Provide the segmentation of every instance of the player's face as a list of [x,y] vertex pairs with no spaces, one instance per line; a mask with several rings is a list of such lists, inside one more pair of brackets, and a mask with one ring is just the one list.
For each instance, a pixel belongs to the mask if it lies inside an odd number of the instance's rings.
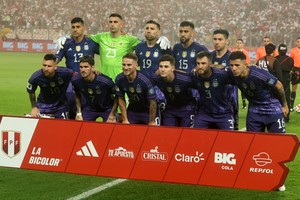
[[85,27],[82,23],[78,22],[71,24],[71,33],[72,37],[78,37],[76,38],[83,36],[85,31]]
[[157,40],[160,34],[160,30],[158,29],[157,25],[153,24],[146,24],[145,30],[144,31],[144,35],[147,41],[150,41]]
[[236,60],[230,60],[230,65],[232,72],[234,76],[245,77],[247,74],[247,70],[246,61],[244,60],[238,59],[234,59]]
[[135,74],[136,72],[137,66],[138,66],[137,62],[133,59],[127,58],[123,58],[122,62],[122,66],[123,74],[124,72],[125,76],[129,76]]
[[121,32],[121,31],[123,27],[123,20],[122,20],[118,17],[110,17],[109,20],[109,28],[111,33],[116,33]]
[[214,34],[213,39],[213,44],[216,51],[221,51],[225,49],[228,43],[228,39],[225,38],[223,34]]
[[194,33],[193,29],[189,26],[185,26],[183,27],[179,27],[179,34],[180,42],[182,43],[186,43],[188,42],[193,38],[194,34]]
[[243,49],[244,45],[242,41],[238,40],[236,43],[237,50],[238,49]]
[[94,66],[92,66],[87,62],[80,62],[80,72],[82,77],[84,78],[88,78],[93,75],[94,71]]
[[49,78],[54,76],[55,72],[56,68],[57,70],[57,66],[55,62],[56,61],[50,60],[43,60],[42,67],[42,69],[44,76]]
[[264,44],[265,46],[270,43],[270,38],[264,38]]
[[171,77],[173,75],[175,67],[171,65],[170,61],[163,61],[159,63],[159,70],[158,68],[160,76],[164,78]]
[[297,39],[296,42],[296,47],[299,48],[300,48],[300,39]]
[[203,57],[201,58],[197,58],[196,62],[197,66],[196,64],[196,69],[195,69],[197,74],[200,75],[204,76],[210,72],[212,64],[208,58],[207,57]]

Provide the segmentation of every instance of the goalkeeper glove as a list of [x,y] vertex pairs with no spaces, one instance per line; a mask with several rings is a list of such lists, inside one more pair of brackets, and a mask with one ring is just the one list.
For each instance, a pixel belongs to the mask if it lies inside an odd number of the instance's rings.
[[56,50],[58,51],[64,48],[64,43],[65,45],[66,40],[71,38],[71,36],[67,34],[67,35],[60,36],[57,40],[55,46]]
[[164,50],[170,49],[171,45],[170,47],[170,42],[167,37],[163,36],[160,36],[157,42],[155,43],[159,44],[161,49]]

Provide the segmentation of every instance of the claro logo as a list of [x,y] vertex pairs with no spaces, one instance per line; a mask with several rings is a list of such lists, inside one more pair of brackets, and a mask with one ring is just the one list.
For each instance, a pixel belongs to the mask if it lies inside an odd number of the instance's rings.
[[179,162],[195,163],[199,163],[201,161],[206,160],[203,157],[204,152],[200,153],[197,151],[196,150],[195,155],[189,155],[182,153],[177,153],[175,156],[175,160]]

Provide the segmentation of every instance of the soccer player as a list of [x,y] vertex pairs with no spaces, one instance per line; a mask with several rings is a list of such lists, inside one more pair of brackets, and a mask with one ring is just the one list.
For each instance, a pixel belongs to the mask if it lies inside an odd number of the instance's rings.
[[[213,45],[215,49],[212,53],[212,62],[214,67],[217,68],[225,69],[230,67],[230,65],[229,56],[231,52],[228,49],[229,37],[229,33],[227,30],[223,29],[218,29],[213,32]],[[234,111],[234,129],[238,131],[238,108],[239,110],[238,103],[238,89],[236,86],[228,85],[226,86],[227,98],[229,102],[231,102],[233,113]]]
[[[28,94],[29,92],[29,97],[31,104],[31,117],[38,117],[43,114],[51,116],[55,118],[59,118],[68,119],[68,104],[66,95],[66,91],[73,75],[73,71],[67,68],[63,67],[57,67],[55,55],[51,54],[45,54],[42,64],[42,69],[38,70],[32,74],[28,82],[27,89]],[[37,100],[35,92],[38,86],[40,90]]]
[[286,117],[289,111],[287,103],[283,86],[278,79],[268,72],[255,66],[248,67],[246,64],[246,56],[241,52],[234,52],[229,56],[230,60],[231,72],[234,82],[244,94],[249,102],[246,124],[247,131],[260,132],[265,132],[266,128],[269,132],[276,133],[285,133],[284,117]]
[[[243,52],[245,54],[246,58],[246,64],[249,65],[250,65],[250,59],[248,51],[244,48],[244,43],[243,39],[237,39],[236,44],[236,48],[232,50],[232,52],[239,51]],[[241,93],[242,101],[242,108],[245,109],[246,109],[247,103],[246,104],[246,99],[243,94],[244,93]]]
[[[287,46],[284,44],[280,44],[278,47],[278,49],[279,55],[275,57],[278,61],[282,72],[282,83],[284,88],[286,100],[289,108],[290,110],[291,102],[290,98],[291,92],[290,87],[291,77],[290,75],[294,65],[294,60],[290,57],[287,54]],[[285,122],[288,122],[289,120],[289,112],[286,118],[285,117]]]
[[[94,57],[94,54],[99,54],[99,45],[85,35],[84,36],[86,29],[83,18],[76,17],[71,20],[71,38],[67,39],[65,43],[61,49],[57,51],[56,55],[58,64],[65,56],[66,67],[72,70],[76,73],[80,73],[79,62],[80,58],[84,55],[90,55]],[[71,85],[71,83],[67,90],[67,95],[69,107],[69,115],[71,119],[75,119],[76,115],[76,111],[75,94]]]
[[196,59],[197,66],[192,74],[193,83],[196,88],[199,92],[200,96],[200,105],[199,110],[195,117],[195,123],[194,127],[199,128],[210,128],[228,130],[234,130],[234,122],[232,106],[230,101],[228,100],[226,90],[226,85],[230,83],[229,74],[224,70],[213,67],[212,60],[212,54],[208,52],[203,51],[197,54]]
[[161,125],[169,126],[193,127],[194,123],[194,118],[196,106],[195,105],[195,100],[193,96],[192,90],[193,84],[192,80],[190,76],[184,72],[178,71],[175,70],[175,60],[173,56],[167,54],[160,57],[159,64],[158,75],[154,75],[152,79],[153,81],[164,94],[166,98],[167,102],[165,109],[162,113]]
[[79,61],[82,56],[85,55],[90,55],[94,57],[94,54],[99,54],[99,45],[85,35],[86,28],[83,19],[78,17],[76,17],[71,20],[71,38],[67,39],[62,49],[58,50],[56,54],[55,55],[57,58],[57,62],[60,62],[65,56],[66,66],[67,68],[72,69],[74,73],[75,72],[80,73],[79,65]]
[[175,66],[177,70],[181,70],[189,73],[193,70],[196,65],[196,54],[201,51],[207,51],[208,53],[208,49],[203,45],[198,44],[200,43],[194,41],[194,34],[195,36],[194,28],[194,24],[188,21],[184,21],[180,23],[179,32],[180,43],[175,44],[173,48],[173,57],[174,55],[176,61]]
[[167,54],[172,54],[172,52],[170,48],[166,49],[162,49],[159,44],[157,44],[158,39],[161,34],[160,28],[160,24],[154,20],[150,20],[145,23],[146,24],[144,32],[144,36],[146,40],[138,44],[135,49],[135,53],[138,57],[138,64],[140,68],[140,72],[147,76],[149,78],[154,75],[159,65],[159,60],[162,55]]
[[[110,122],[116,122],[115,116],[117,105],[117,101],[115,97],[115,85],[111,78],[103,74],[98,75],[94,73],[95,67],[94,68],[95,61],[91,55],[83,55],[80,59],[80,75],[74,76],[72,79],[72,83],[75,91],[76,97],[76,106],[77,110],[76,119],[79,120],[96,121],[97,118],[100,117],[105,121]],[[82,95],[86,101],[85,105],[82,110],[81,97]]]
[[[157,108],[156,95],[154,88],[150,80],[144,75],[137,70],[138,64],[137,62],[138,60],[137,56],[133,53],[129,53],[123,56],[122,65],[123,73],[121,73],[117,76],[115,81],[117,86],[116,93],[118,97],[118,102],[121,112],[123,119],[122,123],[143,124],[153,125],[157,125],[156,120],[156,112]],[[125,95],[126,93],[129,99],[129,104],[126,110],[126,106]]]
[[280,68],[278,60],[273,56],[275,54],[273,53],[276,48],[272,43],[270,43],[265,46],[265,48],[266,56],[264,56],[257,61],[256,65],[260,68],[265,70],[269,72],[276,77],[281,81],[282,81],[282,71]]
[[[265,46],[270,43],[271,43],[270,37],[269,36],[265,36],[263,40],[263,46],[259,47],[256,52],[256,62],[261,58],[265,56],[266,56]],[[274,57],[278,55],[278,53],[275,49],[273,53]]]
[[292,78],[292,86],[291,99],[291,103],[290,110],[293,111],[295,99],[296,97],[297,86],[300,82],[300,37],[298,37],[296,41],[296,47],[292,48],[290,52],[290,56],[294,61],[293,73]]

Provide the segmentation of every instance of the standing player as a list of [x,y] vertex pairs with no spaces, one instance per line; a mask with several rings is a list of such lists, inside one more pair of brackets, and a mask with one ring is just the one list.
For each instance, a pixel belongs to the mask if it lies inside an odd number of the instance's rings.
[[265,132],[266,128],[269,132],[276,133],[285,133],[284,118],[289,112],[283,86],[278,79],[268,72],[255,66],[247,67],[245,61],[246,58],[244,54],[240,52],[235,52],[230,55],[230,61],[231,69],[233,77],[235,83],[244,94],[248,100],[249,104],[246,125],[247,131],[260,132]]
[[298,37],[296,41],[296,47],[292,48],[290,52],[290,56],[294,61],[294,65],[292,79],[292,84],[291,101],[290,110],[293,111],[295,99],[296,97],[297,86],[300,82],[300,37]]
[[208,49],[203,45],[200,45],[200,44],[194,41],[194,34],[195,36],[194,28],[194,24],[188,21],[184,21],[180,23],[179,32],[180,43],[175,44],[173,48],[173,56],[175,57],[176,63],[175,61],[175,66],[177,70],[181,70],[189,73],[193,70],[196,65],[196,54],[201,51],[207,51],[208,53]]
[[[90,55],[83,55],[80,59],[80,75],[74,76],[72,79],[72,83],[75,91],[76,97],[76,106],[77,110],[76,119],[79,120],[96,121],[97,118],[100,117],[105,121],[110,122],[116,122],[115,116],[117,105],[117,101],[115,97],[115,85],[111,78],[103,74],[96,75],[94,72],[94,65],[95,63],[93,57]],[[83,95],[86,101],[86,105],[82,108],[81,100]]]
[[[222,29],[218,29],[213,32],[213,44],[215,49],[212,53],[212,62],[214,67],[217,68],[225,69],[230,67],[230,65],[229,56],[231,52],[228,50],[229,36],[229,32],[226,30]],[[227,98],[230,103],[231,101],[232,108],[234,115],[234,129],[238,131],[238,108],[239,110],[238,103],[238,89],[236,86],[228,85],[226,86]]]
[[144,36],[146,40],[138,44],[135,49],[135,52],[138,57],[138,64],[140,68],[140,72],[149,77],[153,76],[158,68],[159,64],[159,60],[162,55],[167,54],[172,54],[172,52],[170,48],[169,48],[165,50],[161,48],[157,42],[161,33],[160,28],[160,24],[155,21],[151,20],[146,22],[146,24],[144,32]]
[[[265,36],[263,40],[263,46],[259,47],[256,52],[256,62],[261,58],[265,56],[266,56],[265,46],[270,43],[271,43],[270,37],[269,36]],[[274,57],[278,55],[278,53],[275,49],[273,53]]]
[[[43,114],[52,116],[55,118],[59,118],[68,119],[68,104],[66,95],[66,91],[71,80],[73,73],[70,69],[62,67],[57,67],[56,63],[56,59],[55,55],[51,54],[45,54],[42,65],[42,69],[37,71],[33,73],[28,82],[27,89],[28,94],[29,92],[29,97],[31,104],[31,117],[38,117]],[[40,89],[40,93],[37,99],[35,92],[38,86]]]
[[[290,109],[291,104],[290,97],[291,93],[290,88],[291,77],[290,75],[294,65],[294,62],[292,58],[287,55],[287,47],[285,44],[281,44],[278,46],[278,50],[279,54],[276,58],[278,60],[282,74],[282,83],[284,88],[286,100],[289,108]],[[285,122],[288,122],[289,120],[289,112],[286,118],[285,117]]]
[[[248,51],[244,48],[244,43],[243,39],[237,39],[236,44],[236,48],[232,50],[232,52],[239,51],[243,52],[245,54],[246,58],[246,64],[249,65],[250,65],[250,59]],[[245,109],[246,109],[247,103],[246,104],[246,99],[243,94],[244,93],[241,93],[242,101],[242,108]]]
[[82,56],[85,55],[90,55],[94,57],[94,54],[99,54],[99,45],[85,35],[84,36],[86,29],[83,19],[78,17],[76,17],[71,20],[71,38],[67,39],[64,45],[63,44],[63,48],[59,49],[55,55],[57,58],[57,62],[60,62],[65,56],[66,66],[67,68],[72,69],[74,73],[75,72],[80,73],[79,65],[79,61]]
[[212,62],[212,54],[208,52],[203,51],[198,53],[196,57],[196,61],[197,65],[193,74],[192,72],[193,83],[199,92],[200,96],[200,105],[199,110],[195,117],[195,123],[194,127],[199,128],[211,128],[229,130],[233,130],[234,126],[233,112],[232,109],[231,102],[228,100],[226,92],[226,86],[230,81],[228,74],[225,70],[220,69],[213,67]]
[[153,81],[164,94],[166,98],[167,102],[165,109],[162,113],[161,125],[169,126],[193,127],[194,121],[194,116],[196,107],[195,104],[195,100],[193,96],[192,89],[193,85],[191,77],[187,74],[179,71],[175,71],[175,60],[173,56],[165,54],[160,58],[159,63],[158,75],[154,75],[152,79]]
[[[116,78],[116,93],[118,97],[118,101],[121,112],[123,119],[123,123],[144,124],[153,125],[157,125],[156,120],[156,109],[157,111],[156,94],[154,88],[150,80],[144,75],[137,70],[138,65],[137,62],[138,58],[134,53],[130,53],[123,56],[122,66],[123,72],[119,74]],[[126,93],[129,99],[129,104],[126,110],[126,106],[125,95]]]
[[[58,64],[65,56],[66,67],[72,70],[76,73],[80,73],[79,66],[79,62],[80,58],[84,55],[90,55],[94,57],[94,54],[99,54],[99,48],[98,44],[86,36],[84,34],[86,29],[83,18],[76,17],[71,20],[71,38],[67,39],[65,43],[61,49],[57,51],[56,55]],[[75,95],[72,87],[70,83],[70,86],[68,87],[66,95],[67,95],[69,106],[69,114],[71,119],[75,119],[76,111],[75,99]]]

